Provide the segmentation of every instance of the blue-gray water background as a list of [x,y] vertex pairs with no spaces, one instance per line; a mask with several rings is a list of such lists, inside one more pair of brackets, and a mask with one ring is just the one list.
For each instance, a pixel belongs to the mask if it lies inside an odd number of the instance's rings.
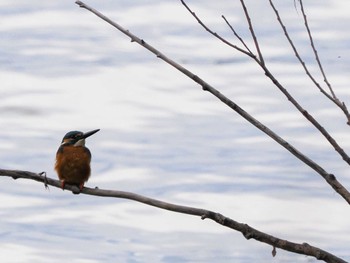
[[[46,171],[49,177],[57,177],[53,169],[55,153],[62,137],[69,130],[89,131],[100,127],[100,131],[86,142],[93,155],[93,174],[86,186],[130,191],[166,201],[213,210],[275,236],[297,242],[307,242],[350,260],[348,206],[318,175],[193,82],[140,47],[112,27],[70,1],[24,1],[2,0],[0,4],[0,85],[0,154],[1,168],[27,170],[35,172]],[[52,187],[48,191],[39,183],[2,177],[0,189],[0,253],[2,262],[70,262],[74,263],[115,262],[315,262],[310,258],[278,250],[275,259],[271,255],[272,247],[251,240],[247,242],[241,234],[207,220],[162,210],[125,200],[71,194]],[[178,1],[107,1],[87,0],[88,3],[203,78],[336,176],[349,189],[349,168],[326,141],[289,103],[264,75],[253,61],[215,39],[201,28]],[[350,151],[349,129],[341,112],[317,90],[303,72],[286,41],[267,1],[248,0],[247,4],[268,65],[270,69],[310,113],[315,115],[346,151]],[[308,0],[305,6],[317,47],[327,74],[338,96],[350,106],[349,76],[350,66],[350,2],[346,0]],[[215,31],[235,43],[239,43],[222,19],[223,13],[253,50],[253,45],[239,1],[205,1],[188,1],[195,12]],[[303,25],[301,12],[295,9],[293,1],[280,0],[275,2],[301,54],[321,84],[323,80],[316,67]]]

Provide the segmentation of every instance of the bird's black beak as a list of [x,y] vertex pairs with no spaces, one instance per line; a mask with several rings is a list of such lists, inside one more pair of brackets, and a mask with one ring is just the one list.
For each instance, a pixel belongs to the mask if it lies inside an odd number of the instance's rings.
[[94,134],[99,131],[101,130],[99,129],[95,129],[97,130],[94,130],[87,132],[82,135],[82,139],[86,138]]

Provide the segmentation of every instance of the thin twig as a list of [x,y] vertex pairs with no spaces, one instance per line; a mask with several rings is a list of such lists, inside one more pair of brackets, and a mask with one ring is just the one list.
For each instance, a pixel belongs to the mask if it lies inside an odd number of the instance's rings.
[[307,18],[303,5],[303,1],[301,0],[299,0],[300,5],[303,16],[305,28],[306,28],[309,38],[311,46],[315,56],[315,58],[319,67],[321,73],[324,79],[324,81],[327,85],[334,99],[338,99],[337,98],[326,76],[324,71],[316,48],[314,44],[313,38],[308,24]]
[[222,17],[226,23],[230,28],[231,30],[238,39],[243,45],[249,53],[253,55],[253,53],[249,48],[244,41],[239,35],[228,21],[224,15],[222,15]]
[[[274,132],[256,119],[248,113],[237,104],[225,96],[212,86],[190,71],[166,56],[152,46],[147,43],[119,25],[96,10],[80,1],[75,1],[79,6],[91,12],[116,28],[132,39],[130,40],[137,43],[151,52],[161,59],[181,72],[200,85],[201,85],[203,90],[209,92],[257,128],[266,134],[291,153],[323,177],[324,180],[341,196],[350,204],[350,192],[338,181],[334,175],[327,172],[320,166],[305,155]],[[303,110],[303,115],[310,116],[307,112]],[[273,81],[278,82],[274,78]],[[268,72],[265,74],[272,74]]]
[[[201,217],[201,219],[210,219],[219,224],[242,233],[246,239],[253,239],[281,249],[300,254],[311,256],[323,261],[328,262],[345,263],[345,261],[328,252],[313,246],[303,243],[301,244],[283,240],[257,230],[250,226],[236,221],[221,214],[209,210],[186,206],[178,205],[158,200],[130,192],[113,190],[107,190],[96,188],[91,188],[85,187],[78,193],[89,195],[104,197],[108,197],[128,199],[159,208],[179,213],[197,216]],[[0,176],[5,176],[15,178],[20,178],[32,180],[40,182],[59,188],[61,184],[60,181],[46,177],[46,175],[33,173],[32,172],[15,170],[6,170],[0,169]],[[75,194],[77,194],[76,190],[79,187],[67,184],[66,185],[65,190],[71,191]]]
[[192,15],[203,28],[209,32],[209,33],[214,35],[223,42],[229,46],[245,54],[250,57],[255,57],[252,52],[247,51],[235,45],[228,41],[224,38],[220,36],[220,35],[213,31],[204,24],[198,17],[195,13],[196,12],[192,12],[187,5],[183,0],[181,0],[182,3],[185,7]]
[[241,4],[245,14],[246,18],[247,21],[249,26],[249,30],[253,39],[257,52],[259,57],[259,61],[261,65],[263,65],[265,64],[263,56],[261,51],[259,45],[254,29],[253,25],[252,24],[251,19],[245,4],[244,0],[240,0]]

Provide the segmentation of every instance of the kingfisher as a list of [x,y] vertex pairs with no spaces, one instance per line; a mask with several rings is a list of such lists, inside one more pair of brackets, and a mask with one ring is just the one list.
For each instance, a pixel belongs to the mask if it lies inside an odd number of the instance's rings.
[[97,129],[84,133],[80,131],[70,131],[64,136],[56,154],[56,158],[55,169],[57,171],[58,177],[61,182],[61,187],[64,191],[65,183],[76,185],[79,187],[80,191],[83,189],[85,182],[87,182],[90,176],[91,170],[90,166],[91,158],[91,153],[89,149],[85,145],[85,139],[99,131],[101,129]]

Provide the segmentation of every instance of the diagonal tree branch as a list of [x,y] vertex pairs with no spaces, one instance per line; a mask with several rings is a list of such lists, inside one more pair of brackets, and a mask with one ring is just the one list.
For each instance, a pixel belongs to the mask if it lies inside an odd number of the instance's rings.
[[[232,229],[241,232],[246,239],[253,239],[271,245],[274,252],[276,247],[277,248],[296,253],[311,256],[323,261],[327,262],[342,263],[346,263],[346,261],[328,252],[305,243],[300,244],[281,239],[257,230],[246,224],[238,222],[219,213],[204,209],[173,204],[133,193],[129,192],[113,190],[107,190],[95,188],[90,188],[84,187],[81,192],[77,186],[67,184],[65,189],[71,191],[75,194],[83,194],[104,197],[109,197],[127,199],[139,202],[144,204],[171,211],[191,215],[198,216],[202,219],[210,219],[221,225]],[[0,169],[0,176],[4,176],[11,177],[15,179],[28,179],[44,183],[45,187],[49,185],[60,188],[62,182],[51,178],[47,178],[45,173],[41,173],[39,174],[27,171],[13,170],[8,170]]]
[[[132,39],[130,40],[137,43],[156,55],[156,56],[172,66],[184,74],[197,83],[202,86],[202,89],[212,94],[229,107],[257,128],[266,134],[291,153],[323,177],[326,182],[341,196],[350,204],[350,192],[338,181],[334,175],[327,172],[320,166],[282,138],[266,126],[260,122],[248,113],[237,104],[225,96],[212,86],[199,77],[166,56],[152,46],[147,43],[142,39],[139,38],[110,19],[91,7],[80,1],[75,1],[79,6],[86,9],[102,19],[116,28]],[[309,115],[305,110],[302,114]]]

